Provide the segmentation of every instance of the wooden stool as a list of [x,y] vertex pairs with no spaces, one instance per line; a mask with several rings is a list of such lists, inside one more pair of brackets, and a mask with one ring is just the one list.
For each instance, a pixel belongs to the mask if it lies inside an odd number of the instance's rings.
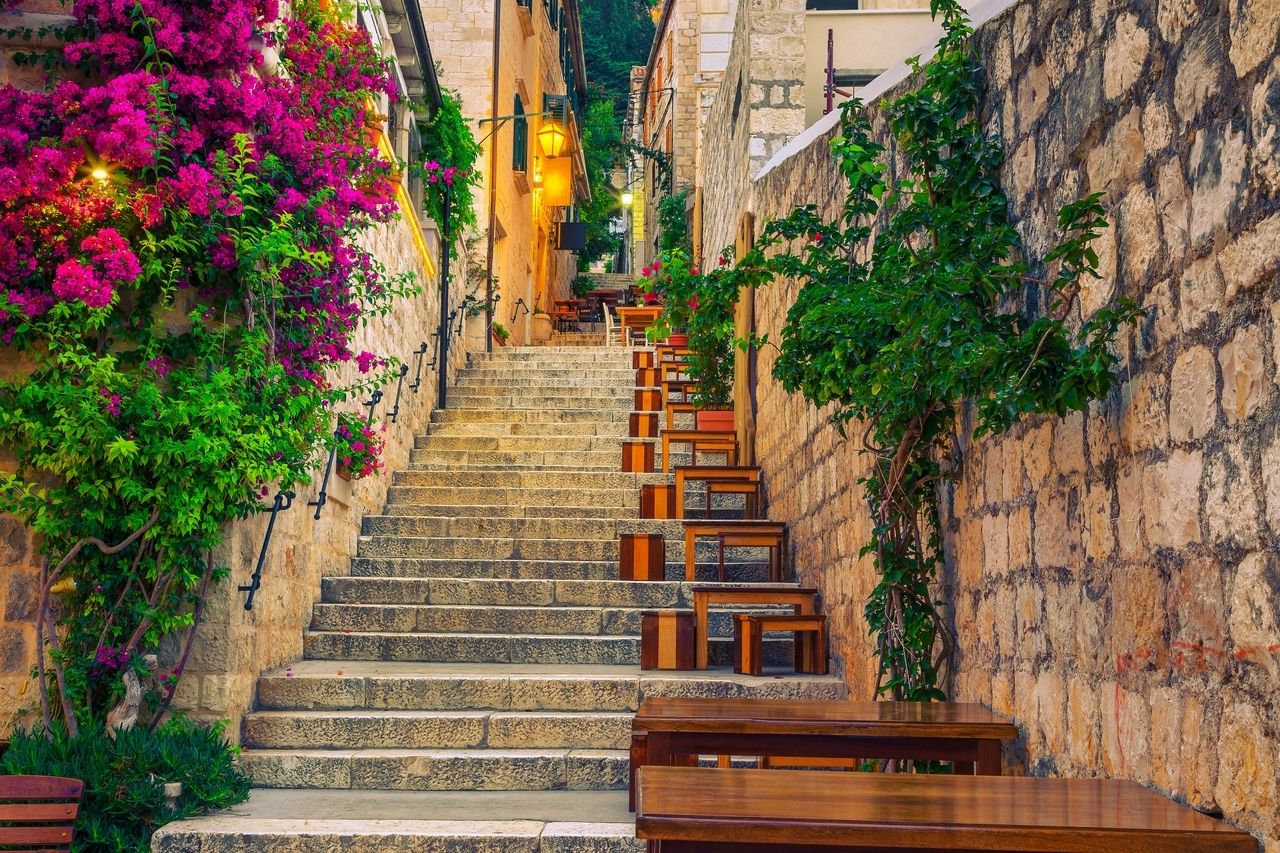
[[665,581],[665,540],[662,534],[619,534],[620,579],[635,581]]
[[695,634],[695,618],[693,610],[659,610],[655,611],[643,611],[641,615],[641,670],[693,670],[695,666],[696,643]]
[[654,368],[656,364],[656,352],[653,350],[636,350],[632,352],[632,368],[638,370],[648,368]]
[[658,388],[637,388],[634,393],[634,409],[637,411],[647,412],[648,411],[657,412],[661,410],[662,406],[662,391]]
[[718,578],[720,582],[725,582],[725,547],[764,547],[770,550],[769,575],[769,582],[774,583],[782,582],[782,549],[784,545],[784,532],[740,532],[726,531],[718,534]]
[[659,387],[660,377],[658,368],[641,368],[636,370],[636,379],[635,384],[637,388],[654,388]]
[[634,473],[651,473],[655,471],[655,446],[653,442],[639,440],[622,442],[622,471]]
[[657,519],[668,520],[676,518],[675,513],[675,499],[674,486],[667,484],[645,484],[641,485],[640,514],[640,519]]
[[766,631],[782,631],[794,633],[795,671],[799,673],[823,675],[827,674],[826,631],[826,617],[822,615],[797,615],[791,614],[765,615],[735,614],[734,633],[734,670],[737,674],[763,675],[762,636]]
[[760,519],[759,506],[760,482],[748,482],[737,479],[709,479],[705,482],[706,490],[706,518],[712,518],[712,499],[714,494],[737,495],[744,495],[746,500],[743,519]]
[[658,412],[632,412],[629,416],[629,435],[633,438],[657,438],[659,433]]

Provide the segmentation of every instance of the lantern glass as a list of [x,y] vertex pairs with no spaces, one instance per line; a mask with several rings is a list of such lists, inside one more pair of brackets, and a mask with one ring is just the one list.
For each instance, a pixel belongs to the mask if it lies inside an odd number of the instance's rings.
[[555,121],[544,121],[538,132],[539,143],[545,156],[550,159],[561,157],[564,153],[567,143],[567,135],[559,123]]

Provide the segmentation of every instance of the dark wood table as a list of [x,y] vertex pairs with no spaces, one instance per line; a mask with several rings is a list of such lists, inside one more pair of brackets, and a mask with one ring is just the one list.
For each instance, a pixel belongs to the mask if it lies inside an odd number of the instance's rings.
[[817,609],[817,589],[787,585],[754,585],[750,586],[696,586],[692,588],[693,607],[695,614],[695,636],[697,644],[696,669],[706,669],[709,664],[709,611],[711,605],[788,606],[798,615],[813,615]]
[[1022,853],[1256,853],[1259,844],[1251,835],[1164,798],[1128,780],[932,775],[646,766],[638,771],[637,837],[649,840],[649,850],[661,853],[719,853],[757,851],[773,853],[821,853],[825,851],[1018,851]]
[[1012,723],[977,704],[855,701],[836,701],[654,697],[643,701],[633,723],[633,731],[643,732],[648,739],[643,764],[675,765],[684,763],[682,756],[705,754],[748,756],[934,760],[955,762],[957,772],[968,774],[1001,775],[1001,742],[1016,739],[1019,731]]
[[[695,579],[696,559],[696,540],[700,538],[714,538],[723,533],[748,533],[768,537],[771,544],[753,547],[769,547],[769,583],[782,583],[783,563],[787,546],[787,525],[783,522],[758,519],[733,519],[727,520],[705,519],[684,521],[685,547],[685,580],[692,583]],[[723,546],[720,553],[720,582],[724,582]]]
[[664,473],[671,471],[671,444],[688,444],[696,460],[697,452],[724,453],[729,456],[728,466],[735,466],[737,453],[737,433],[732,430],[668,429],[661,433]]

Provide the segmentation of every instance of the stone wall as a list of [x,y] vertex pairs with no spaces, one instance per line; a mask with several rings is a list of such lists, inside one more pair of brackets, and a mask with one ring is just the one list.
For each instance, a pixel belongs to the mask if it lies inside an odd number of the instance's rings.
[[[953,605],[960,649],[952,696],[1013,716],[1023,735],[1010,759],[1028,773],[1127,776],[1246,827],[1280,850],[1276,780],[1280,756],[1280,397],[1275,384],[1280,358],[1280,110],[1280,9],[1274,0],[1096,0],[1090,4],[1053,0],[992,9],[975,42],[990,85],[982,117],[1007,151],[1003,177],[1012,216],[1029,252],[1039,257],[1056,239],[1054,213],[1060,203],[1102,190],[1113,226],[1099,246],[1106,276],[1081,297],[1086,316],[1115,294],[1129,295],[1149,310],[1145,321],[1118,344],[1120,388],[1081,416],[1028,419],[1001,439],[958,443],[959,480],[943,494],[946,594]],[[856,439],[843,440],[822,416],[771,381],[772,350],[759,354],[757,457],[766,468],[771,516],[790,522],[800,580],[820,586],[835,625],[833,649],[855,694],[869,696],[875,668],[861,608],[873,579],[870,563],[855,556],[868,535]],[[834,213],[842,195],[827,148],[828,120],[768,167],[736,212],[751,210],[760,222],[808,202]],[[755,294],[757,330],[776,336],[796,290],[780,283]]]

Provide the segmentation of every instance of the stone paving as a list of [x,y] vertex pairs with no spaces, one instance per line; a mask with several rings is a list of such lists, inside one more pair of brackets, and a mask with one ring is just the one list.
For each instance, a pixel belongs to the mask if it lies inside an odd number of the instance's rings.
[[[502,350],[472,360],[403,471],[395,473],[385,512],[365,519],[358,549],[345,575],[327,578],[304,640],[305,660],[260,676],[256,709],[245,718],[241,763],[256,785],[251,801],[231,812],[171,825],[157,834],[153,849],[167,853],[358,851],[641,851],[626,804],[629,728],[637,703],[650,694],[842,698],[846,688],[834,677],[795,676],[786,671],[755,680],[727,669],[730,628],[726,613],[712,620],[714,668],[703,673],[639,671],[639,613],[645,608],[689,606],[688,583],[618,581],[618,533],[661,530],[668,540],[668,576],[682,576],[683,551],[679,523],[638,520],[639,484],[671,481],[668,475],[619,472],[634,380],[629,351],[574,342],[576,346]],[[730,582],[761,582],[764,567],[736,553],[729,564]],[[713,573],[714,555],[700,549],[699,565]],[[778,640],[768,652],[785,660],[790,647]]]

